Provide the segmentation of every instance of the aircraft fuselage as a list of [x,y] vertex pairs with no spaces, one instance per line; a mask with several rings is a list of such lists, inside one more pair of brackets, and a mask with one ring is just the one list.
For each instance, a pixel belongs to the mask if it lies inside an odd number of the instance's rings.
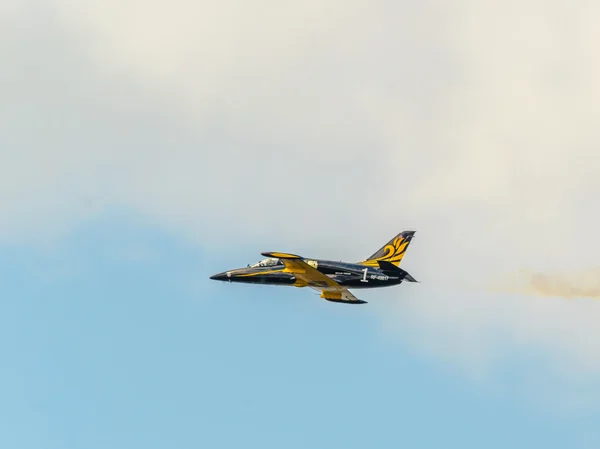
[[[391,286],[400,284],[405,276],[400,272],[394,273],[377,268],[360,264],[314,259],[304,259],[309,265],[331,278],[342,286],[349,288],[370,288]],[[214,275],[211,279],[224,281],[246,283],[305,287],[306,283],[296,277],[294,273],[286,272],[285,265],[281,264],[270,266],[238,268]]]

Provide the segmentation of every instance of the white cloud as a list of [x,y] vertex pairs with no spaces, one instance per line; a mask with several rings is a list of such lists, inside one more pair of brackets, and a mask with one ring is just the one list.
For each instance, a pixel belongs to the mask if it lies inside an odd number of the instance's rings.
[[[404,264],[423,284],[452,285],[481,282],[520,269],[567,272],[594,267],[600,248],[597,172],[600,167],[600,117],[599,6],[593,2],[528,1],[488,2],[412,2],[322,1],[294,2],[84,1],[55,0],[50,7],[31,9],[16,1],[3,4],[0,37],[3,67],[0,77],[0,235],[4,240],[42,238],[68,232],[89,217],[122,206],[198,243],[256,239],[282,248],[324,257],[359,258],[371,252],[401,228],[415,228],[419,231]],[[451,335],[435,353],[463,356],[472,362],[491,348],[485,335],[496,329],[512,341],[538,346],[594,375],[600,371],[594,357],[600,350],[597,303],[491,297],[486,300],[465,296],[413,303],[414,333],[437,349],[438,331]]]

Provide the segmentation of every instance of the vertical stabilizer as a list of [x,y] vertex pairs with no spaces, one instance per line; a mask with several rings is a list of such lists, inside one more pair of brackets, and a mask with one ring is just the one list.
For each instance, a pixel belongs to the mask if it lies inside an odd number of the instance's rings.
[[397,267],[399,266],[412,239],[416,231],[403,231],[390,240],[389,242],[368,258],[360,263],[367,266],[379,267],[379,261],[383,261],[391,263]]

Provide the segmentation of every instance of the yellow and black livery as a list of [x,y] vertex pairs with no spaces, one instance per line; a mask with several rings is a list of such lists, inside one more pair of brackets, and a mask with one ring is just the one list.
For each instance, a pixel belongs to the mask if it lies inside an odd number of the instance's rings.
[[245,268],[233,269],[210,277],[214,280],[269,285],[282,285],[300,287],[309,287],[321,292],[321,297],[329,301],[352,304],[364,304],[365,302],[355,297],[348,289],[373,288],[397,285],[403,282],[418,282],[399,266],[416,231],[402,231],[370,257],[360,262],[346,262],[305,258],[294,254],[279,252],[266,252],[260,253],[267,258]]

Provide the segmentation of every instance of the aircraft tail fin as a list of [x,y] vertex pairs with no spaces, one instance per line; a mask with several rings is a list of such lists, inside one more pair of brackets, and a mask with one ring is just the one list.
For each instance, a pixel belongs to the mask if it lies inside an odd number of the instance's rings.
[[363,265],[377,267],[380,261],[388,262],[392,264],[396,267],[398,267],[416,231],[402,231],[376,252],[368,258],[360,262]]

